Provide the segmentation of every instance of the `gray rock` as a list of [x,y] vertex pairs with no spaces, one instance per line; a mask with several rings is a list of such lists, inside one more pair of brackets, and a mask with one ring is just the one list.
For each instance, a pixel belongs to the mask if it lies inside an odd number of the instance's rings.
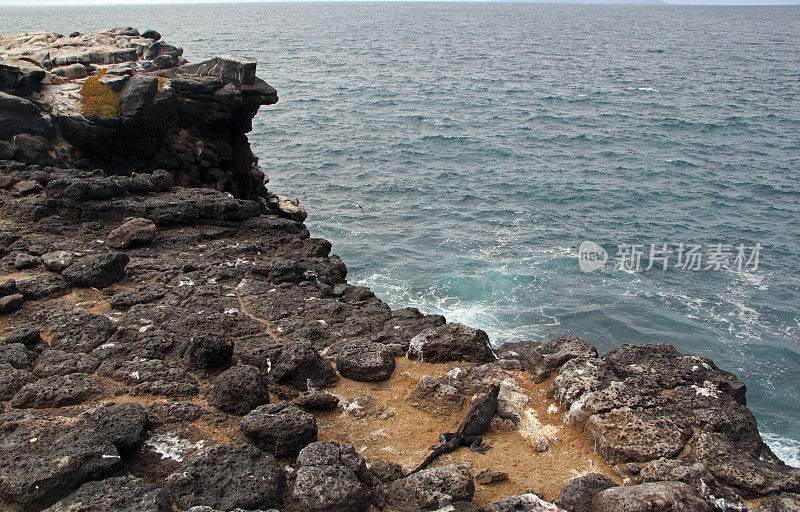
[[107,316],[81,311],[69,315],[59,321],[54,338],[51,343],[52,348],[70,352],[79,352],[88,353],[106,343],[117,330],[116,325]]
[[364,382],[376,382],[388,380],[391,376],[395,368],[395,361],[393,353],[384,344],[355,340],[346,343],[339,349],[336,360],[337,369],[342,376],[349,379]]
[[26,300],[36,300],[59,297],[70,293],[70,286],[64,279],[59,276],[46,274],[37,276],[35,278],[22,280],[17,281],[17,286],[20,294],[24,296]]
[[166,493],[141,479],[130,476],[125,476],[84,483],[76,492],[49,508],[44,512],[172,512]]
[[619,408],[607,413],[592,415],[585,424],[585,432],[588,438],[593,441],[595,448],[608,462],[642,462],[664,457],[673,457],[679,455],[692,436],[693,430],[688,421],[681,416],[667,409],[641,409]]
[[23,344],[26,348],[30,349],[35,347],[43,341],[39,330],[34,328],[20,328],[22,329],[17,329],[8,334],[4,340],[4,344],[13,344],[18,343]]
[[443,414],[450,414],[462,409],[466,401],[465,397],[454,387],[443,383],[431,376],[423,376],[417,385],[412,391],[408,399],[412,405],[434,415]]
[[292,404],[306,411],[330,411],[335,410],[338,406],[339,400],[336,396],[325,393],[318,392],[302,396],[294,400]]
[[369,467],[370,470],[379,481],[386,484],[404,477],[401,464],[399,464],[379,459],[373,462]]
[[3,296],[0,300],[0,314],[8,314],[13,312],[19,309],[23,305],[24,301],[23,295],[19,294],[13,294],[11,295]]
[[151,394],[158,394],[168,396],[190,396],[199,394],[199,389],[196,379],[182,369],[169,367],[163,360],[136,358],[120,363],[112,372],[113,378],[131,385],[130,393],[134,395]]
[[16,258],[14,262],[14,269],[21,270],[33,268],[39,265],[40,261],[38,257],[29,254],[23,253],[19,253]]
[[200,334],[193,337],[186,342],[181,349],[181,354],[189,368],[206,369],[215,369],[226,368],[231,365],[234,347],[234,343],[232,339],[225,334],[215,335]]
[[509,475],[505,472],[493,469],[483,469],[485,470],[478,471],[475,475],[475,481],[482,485],[487,485],[498,482],[503,481],[508,479]]
[[317,441],[317,425],[314,416],[286,402],[280,402],[275,404],[263,405],[253,410],[241,419],[240,424],[243,432],[255,445],[279,458],[295,458],[303,448],[309,444]]
[[88,480],[102,476],[121,462],[115,447],[92,430],[71,418],[48,417],[21,411],[11,411],[0,415],[0,430],[3,434],[0,438],[0,497],[8,502],[20,503],[23,507],[38,508],[46,507],[67,495]]
[[45,116],[35,104],[23,98],[0,91],[0,140],[7,140],[18,134],[23,133],[48,137],[53,133],[53,125],[49,116]]
[[314,442],[305,447],[297,457],[298,468],[296,481],[292,491],[292,497],[301,509],[319,512],[335,511],[350,512],[367,512],[370,501],[381,509],[384,503],[383,495],[378,486],[379,482],[367,468],[364,458],[356,453],[353,445],[330,443]]
[[307,384],[309,380],[315,388],[324,388],[336,383],[340,380],[330,362],[325,359],[307,342],[287,342],[281,349],[276,359],[272,364],[269,375],[274,382],[286,383],[303,390],[307,389]]
[[149,303],[161,299],[166,296],[168,290],[165,286],[158,284],[149,284],[133,290],[118,293],[109,299],[109,303],[112,309],[121,310],[127,309],[135,305]]
[[12,138],[11,142],[16,148],[15,159],[24,163],[34,165],[43,165],[47,163],[48,157],[49,144],[47,138],[41,136],[24,133],[19,133]]
[[16,368],[23,369],[30,369],[31,365],[26,348],[26,346],[21,343],[8,343],[0,346],[0,363],[7,363]]
[[591,512],[592,505],[592,501],[596,495],[605,490],[618,485],[607,476],[597,473],[589,473],[580,477],[570,480],[562,489],[558,497],[554,502],[555,505],[568,512]]
[[86,78],[88,74],[86,66],[80,63],[76,63],[68,65],[56,67],[50,70],[51,74],[61,77],[68,80],[72,80]]
[[154,189],[159,192],[164,192],[169,191],[173,187],[174,183],[174,178],[168,171],[161,169],[155,171],[151,174],[149,179]]
[[102,393],[104,389],[102,382],[95,376],[83,374],[71,374],[67,375],[57,375],[24,385],[11,399],[11,406],[19,408],[51,408],[77,404],[84,402]]
[[631,486],[610,488],[599,493],[593,500],[592,512],[711,512],[712,508],[686,484],[681,482],[657,482]]
[[478,363],[485,363],[495,360],[494,354],[489,344],[488,336],[483,330],[470,328],[458,323],[448,323],[433,330],[429,330],[419,334],[412,338],[408,353],[409,358],[431,363],[437,363],[455,361],[462,361]]
[[54,251],[42,255],[41,259],[45,268],[50,271],[60,273],[74,263],[74,257],[71,252],[63,251]]
[[203,505],[224,511],[240,508],[251,510],[260,509],[280,508],[285,487],[285,475],[273,456],[265,453],[251,445],[240,445],[224,444],[200,450],[177,472],[169,476],[165,489],[175,503],[182,509]]
[[38,357],[33,372],[37,377],[42,378],[50,377],[56,375],[65,375],[76,373],[90,374],[94,372],[100,364],[100,360],[92,355],[80,353],[71,353],[59,350],[45,350]]
[[0,401],[10,400],[17,391],[27,384],[34,381],[36,377],[27,370],[16,368],[10,364],[6,363],[0,363]]
[[4,141],[0,141],[0,160],[12,160],[16,153],[16,146],[15,146],[9,142]]
[[155,239],[157,232],[156,226],[151,220],[142,218],[132,218],[113,230],[106,236],[105,243],[109,246],[116,249],[123,249],[141,246],[149,244]]
[[731,487],[745,499],[782,492],[800,492],[800,469],[791,467],[779,462],[770,462],[751,456],[721,434],[709,432],[700,432],[696,437],[691,456],[692,461],[703,463],[719,482]]
[[104,404],[95,408],[80,417],[83,421],[103,438],[114,444],[121,453],[127,452],[138,445],[144,439],[148,421],[148,415],[140,404],[133,402],[124,402],[117,404]]
[[424,470],[393,482],[388,487],[389,504],[401,512],[411,512],[435,510],[458,501],[471,501],[475,491],[472,475],[466,467],[461,465],[451,464]]
[[269,392],[257,367],[244,365],[232,367],[222,373],[214,379],[209,391],[207,400],[208,404],[219,408],[224,411],[241,416],[245,415],[257,407],[269,403]]
[[552,504],[543,500],[538,495],[531,493],[513,496],[491,504],[486,508],[486,512],[515,512],[519,511],[526,512],[560,512],[558,508]]
[[762,501],[758,508],[755,510],[758,512],[800,512],[800,495],[787,493],[782,493],[777,495],[771,496]]
[[694,491],[709,503],[723,503],[726,505],[718,507],[727,510],[742,510],[746,508],[741,498],[736,492],[720,483],[708,470],[703,463],[692,463],[686,460],[679,460],[662,458],[654,461],[640,470],[638,476],[631,478],[630,482],[636,484],[651,482],[670,481],[679,481],[690,485]]
[[24,180],[26,181],[21,181],[16,184],[16,188],[19,195],[23,197],[41,192],[43,188],[39,182],[32,180]]
[[127,80],[120,93],[119,115],[125,117],[133,117],[150,109],[154,102],[158,89],[158,81],[155,76],[140,74],[136,74]]
[[131,259],[126,254],[117,252],[84,257],[63,271],[62,275],[72,286],[86,286],[96,288],[105,288],[110,286],[124,277],[125,273],[125,268]]

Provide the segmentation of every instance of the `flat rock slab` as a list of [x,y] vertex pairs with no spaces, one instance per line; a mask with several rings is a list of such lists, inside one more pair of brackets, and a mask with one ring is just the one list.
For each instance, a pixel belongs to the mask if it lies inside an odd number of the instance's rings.
[[391,506],[402,512],[430,511],[439,509],[442,503],[451,503],[459,501],[471,501],[475,491],[472,475],[466,467],[461,465],[450,464],[421,471],[393,482],[388,487],[388,501]]
[[241,419],[240,425],[243,432],[255,445],[279,458],[295,458],[303,448],[309,444],[317,441],[317,425],[314,416],[286,402],[280,402],[275,404],[263,405],[253,410]]
[[60,407],[82,403],[103,393],[104,387],[101,380],[92,375],[74,373],[66,375],[57,375],[26,384],[12,397],[11,406],[21,408],[47,408]]
[[67,495],[87,480],[101,476],[119,463],[120,457],[114,445],[74,418],[48,417],[21,411],[11,411],[0,415],[0,430],[3,434],[0,438],[0,495],[2,499],[29,507],[47,506]]
[[108,253],[84,257],[63,271],[62,275],[72,286],[84,286],[96,288],[105,288],[120,280],[125,274],[125,268],[131,259],[126,254],[122,253]]

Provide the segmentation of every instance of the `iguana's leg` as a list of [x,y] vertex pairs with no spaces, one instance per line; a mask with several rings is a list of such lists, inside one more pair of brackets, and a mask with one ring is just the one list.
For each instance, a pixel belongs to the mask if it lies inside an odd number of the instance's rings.
[[440,446],[442,444],[443,444],[447,443],[451,441],[455,435],[455,433],[441,433],[439,437],[439,443],[431,446],[428,450],[433,450]]
[[470,437],[465,437],[463,440],[463,444],[468,445],[472,451],[480,453],[484,453],[492,447],[487,445],[482,444],[482,436],[472,436]]

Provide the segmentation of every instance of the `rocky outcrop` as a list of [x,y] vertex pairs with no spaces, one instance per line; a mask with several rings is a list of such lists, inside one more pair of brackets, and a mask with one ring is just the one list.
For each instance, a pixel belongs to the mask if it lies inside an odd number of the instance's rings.
[[[0,36],[0,153],[27,163],[52,164],[90,169],[101,168],[121,174],[167,169],[177,184],[187,186],[210,186],[242,198],[264,198],[263,207],[285,212],[288,217],[304,220],[306,214],[299,206],[277,196],[267,194],[264,188],[266,177],[259,167],[245,136],[252,128],[251,122],[260,106],[277,103],[277,92],[256,75],[256,60],[230,56],[217,56],[205,61],[189,64],[182,56],[183,50],[162,41],[141,36],[135,28],[121,27],[97,33],[66,36],[50,32],[29,33]],[[103,94],[102,110],[93,109],[94,97],[88,97],[87,83],[92,84],[91,94]]]

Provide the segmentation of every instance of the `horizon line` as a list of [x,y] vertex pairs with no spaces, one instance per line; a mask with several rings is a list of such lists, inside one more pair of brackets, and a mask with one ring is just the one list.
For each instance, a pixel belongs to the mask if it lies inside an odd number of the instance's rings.
[[42,2],[0,0],[1,6],[27,7],[62,7],[83,6],[160,5],[233,4],[310,3],[472,3],[546,4],[557,5],[601,5],[634,6],[715,7],[783,7],[800,6],[800,0],[776,1],[744,0],[729,2],[713,2],[686,0],[679,1],[661,0],[650,1],[624,0],[619,1],[609,0],[458,0],[186,0],[123,0],[119,1],[109,0],[46,0]]

